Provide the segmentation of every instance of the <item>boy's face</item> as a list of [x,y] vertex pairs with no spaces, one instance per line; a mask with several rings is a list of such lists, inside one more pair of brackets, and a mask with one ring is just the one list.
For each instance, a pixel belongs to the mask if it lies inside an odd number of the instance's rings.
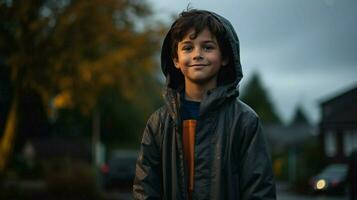
[[189,30],[183,39],[178,43],[177,48],[177,58],[172,59],[176,68],[180,69],[184,76],[186,85],[191,84],[202,86],[206,89],[211,89],[217,86],[217,76],[220,69],[222,65],[226,65],[228,61],[222,59],[221,51],[215,36],[206,28],[200,33],[199,33],[195,39],[191,39],[195,33],[193,29]]

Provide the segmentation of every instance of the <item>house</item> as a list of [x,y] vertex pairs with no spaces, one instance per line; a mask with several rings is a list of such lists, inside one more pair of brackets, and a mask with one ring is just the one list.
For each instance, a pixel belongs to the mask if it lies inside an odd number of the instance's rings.
[[357,85],[355,87],[338,95],[331,98],[325,100],[321,102],[321,120],[319,124],[319,135],[321,144],[324,151],[325,157],[329,163],[340,162],[345,162],[353,150],[357,150]]

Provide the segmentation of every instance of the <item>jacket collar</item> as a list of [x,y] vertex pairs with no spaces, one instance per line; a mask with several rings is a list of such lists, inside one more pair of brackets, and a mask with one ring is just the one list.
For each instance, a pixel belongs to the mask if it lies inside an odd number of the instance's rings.
[[[203,97],[200,106],[200,117],[208,113],[213,112],[224,103],[229,99],[236,98],[239,94],[237,83],[234,83],[226,85],[220,86],[206,92]],[[166,87],[164,94],[164,99],[171,117],[176,123],[180,123],[180,109],[181,105],[180,99],[181,93],[184,88],[182,87],[175,89],[169,88],[171,87]]]

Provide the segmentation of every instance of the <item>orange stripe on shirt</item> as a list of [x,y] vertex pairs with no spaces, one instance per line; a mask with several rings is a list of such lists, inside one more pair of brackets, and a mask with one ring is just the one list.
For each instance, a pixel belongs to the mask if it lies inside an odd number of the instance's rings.
[[191,197],[191,195],[193,191],[194,173],[194,150],[195,136],[196,120],[184,120],[183,123],[183,140],[184,154],[186,162],[188,168],[189,188],[189,193]]

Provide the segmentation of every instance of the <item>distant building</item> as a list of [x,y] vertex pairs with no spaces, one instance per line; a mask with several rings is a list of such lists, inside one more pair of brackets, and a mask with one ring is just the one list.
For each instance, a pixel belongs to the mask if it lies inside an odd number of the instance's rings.
[[30,157],[41,161],[45,161],[53,159],[58,159],[65,158],[75,160],[82,161],[90,163],[92,159],[92,145],[89,140],[79,139],[75,140],[73,139],[71,140],[63,138],[34,138],[26,141],[25,145],[23,147],[22,151],[25,157]]
[[280,153],[287,152],[288,149],[292,149],[299,148],[308,142],[316,137],[315,130],[314,126],[312,126],[306,123],[307,124],[292,124],[287,126],[283,126],[278,124],[268,124],[264,125],[264,131],[267,137],[267,139],[270,145],[270,148],[273,153]]
[[303,177],[304,170],[300,170],[304,165],[304,156],[303,152],[305,146],[311,144],[318,143],[318,140],[315,126],[310,124],[302,111],[300,107],[296,111],[294,117],[292,121],[289,125],[273,124],[263,124],[264,128],[264,132],[268,141],[273,158],[273,164],[275,176],[278,178],[287,180],[293,183]]
[[264,125],[264,131],[268,140],[271,149],[273,153],[281,153],[285,152],[289,149],[303,146],[309,141],[316,138],[317,132],[315,126],[310,124],[310,123],[302,109],[300,105],[296,109],[292,121],[288,125],[276,124],[269,123]]
[[353,150],[357,148],[357,86],[341,94],[326,100],[321,103],[321,107],[322,115],[321,120],[319,124],[320,130],[320,141],[326,157],[328,162],[345,162],[348,157]]

